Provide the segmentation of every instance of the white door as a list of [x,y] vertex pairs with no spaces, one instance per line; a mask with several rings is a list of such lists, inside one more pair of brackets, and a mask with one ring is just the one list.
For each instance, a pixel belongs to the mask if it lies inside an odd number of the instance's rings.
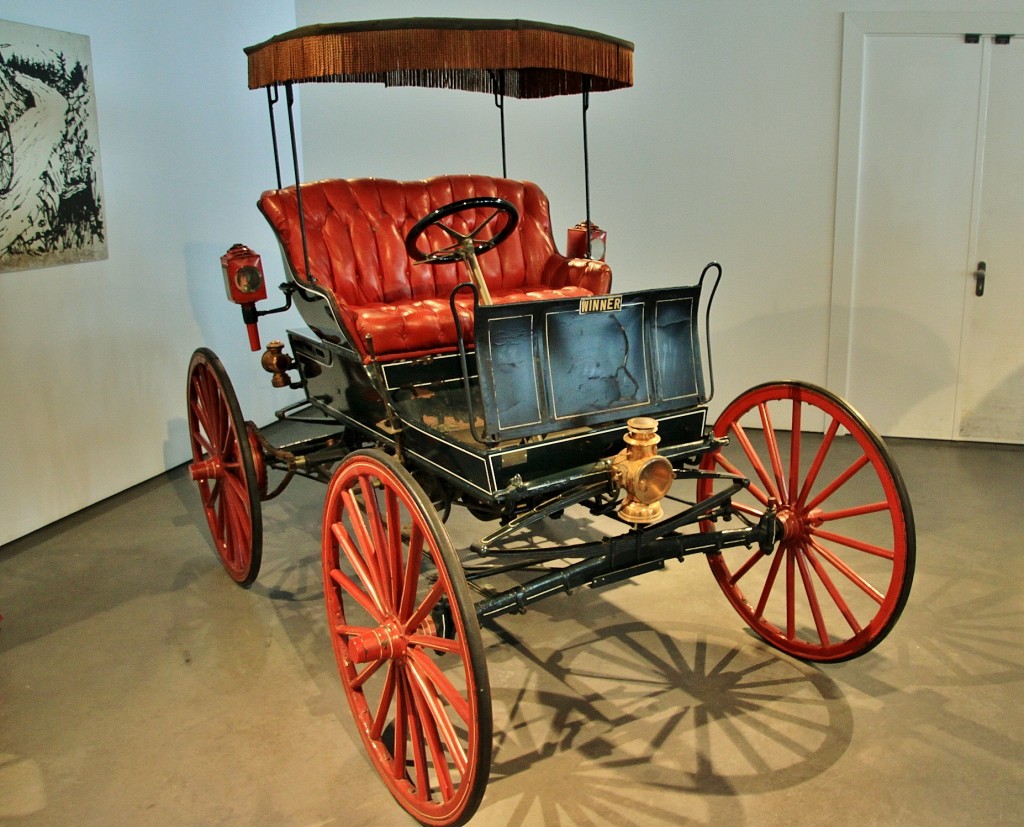
[[964,439],[1024,443],[1024,287],[1024,38],[1013,38],[1009,44],[990,46],[991,64],[977,233],[969,266],[985,261],[986,269],[983,295],[977,298],[974,285],[969,283],[965,303],[965,322],[956,420],[957,436]]
[[[1024,335],[1014,313],[1024,302],[1024,153],[1019,136],[1024,134],[1023,43],[1018,37],[998,46],[991,34],[1024,32],[1024,16],[847,15],[845,34],[829,373],[829,385],[847,396],[882,433],[896,436],[1024,442]],[[985,293],[975,295],[977,262],[986,261]],[[964,42],[966,32],[983,33],[976,44]]]

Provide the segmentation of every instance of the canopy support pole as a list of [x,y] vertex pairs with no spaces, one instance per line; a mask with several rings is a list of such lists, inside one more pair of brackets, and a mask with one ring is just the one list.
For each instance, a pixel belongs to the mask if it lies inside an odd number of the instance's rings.
[[494,102],[500,114],[501,151],[502,155],[502,177],[507,178],[507,167],[506,144],[505,121],[504,105],[505,95],[505,79],[504,70],[493,71],[492,69],[491,73],[494,90]]
[[590,75],[583,77],[582,86],[582,111],[584,170],[586,222],[586,257],[591,258],[591,226],[589,159],[589,154],[587,124],[591,83]]
[[314,281],[310,273],[310,266],[300,179],[296,137],[293,112],[294,97],[291,81],[285,83],[286,99],[292,160],[298,214],[303,253],[305,273],[304,274],[307,281]]
[[267,85],[268,106],[271,134],[273,147],[277,189],[282,189],[282,183],[280,161],[275,119],[274,112],[274,107],[279,99],[279,94],[277,84]]

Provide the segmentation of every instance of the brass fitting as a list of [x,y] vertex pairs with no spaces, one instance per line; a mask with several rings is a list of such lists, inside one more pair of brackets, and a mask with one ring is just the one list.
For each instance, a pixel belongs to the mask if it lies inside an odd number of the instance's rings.
[[660,438],[657,434],[658,422],[651,417],[635,417],[627,421],[628,432],[623,436],[627,446],[612,461],[611,471],[613,482],[627,493],[618,513],[624,521],[636,524],[647,524],[659,520],[664,514],[660,501],[667,495],[674,479],[674,471],[670,461],[656,452]]
[[280,340],[272,340],[267,346],[261,357],[261,364],[264,370],[272,374],[272,385],[276,388],[289,387],[291,383],[286,371],[294,367],[294,361],[291,356],[283,351],[284,345]]

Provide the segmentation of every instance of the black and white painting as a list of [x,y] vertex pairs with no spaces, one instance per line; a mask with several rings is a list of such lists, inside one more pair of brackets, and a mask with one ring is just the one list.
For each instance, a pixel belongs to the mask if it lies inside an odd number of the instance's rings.
[[95,93],[92,76],[89,37],[0,20],[0,271],[19,270],[107,258],[100,167]]

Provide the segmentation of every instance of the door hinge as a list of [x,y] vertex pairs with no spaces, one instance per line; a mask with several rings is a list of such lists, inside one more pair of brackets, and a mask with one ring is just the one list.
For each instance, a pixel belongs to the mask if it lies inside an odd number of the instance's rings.
[[[1008,45],[1013,37],[1017,35],[1011,34],[996,34],[991,36],[995,45]],[[978,33],[966,33],[964,36],[964,42],[967,44],[976,44],[980,43],[982,35]]]

